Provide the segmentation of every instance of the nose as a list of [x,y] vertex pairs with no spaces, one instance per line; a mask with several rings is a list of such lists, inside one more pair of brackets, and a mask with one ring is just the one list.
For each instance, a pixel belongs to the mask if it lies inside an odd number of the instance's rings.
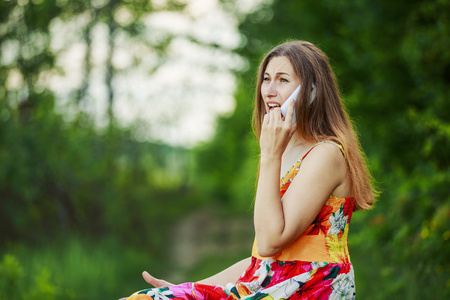
[[271,97],[276,96],[276,90],[274,86],[273,82],[271,82],[264,85],[263,86],[263,95],[266,97]]

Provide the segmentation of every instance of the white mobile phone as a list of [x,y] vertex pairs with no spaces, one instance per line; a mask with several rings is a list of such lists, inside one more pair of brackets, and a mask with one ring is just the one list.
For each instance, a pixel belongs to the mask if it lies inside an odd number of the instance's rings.
[[[281,107],[281,112],[284,117],[286,117],[287,112],[290,100],[291,99],[293,99],[295,102],[301,88],[301,85],[299,85],[295,90],[288,98],[283,104]],[[294,112],[292,120],[292,124],[296,121],[295,112]]]
[[[288,98],[283,104],[281,107],[281,112],[284,117],[286,117],[287,112],[290,98],[291,99],[294,99],[295,102],[296,100],[301,88],[301,83],[296,89]],[[311,104],[316,97],[316,87],[313,83],[311,93],[310,100],[309,104]],[[292,124],[296,121],[295,110],[293,116],[292,120]]]

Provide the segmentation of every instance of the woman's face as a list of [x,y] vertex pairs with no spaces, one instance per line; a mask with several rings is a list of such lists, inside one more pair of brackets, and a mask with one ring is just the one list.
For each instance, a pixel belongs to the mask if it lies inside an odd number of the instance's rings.
[[271,58],[264,72],[264,75],[261,87],[261,91],[262,97],[265,103],[266,112],[269,112],[275,108],[281,106],[295,90],[301,82],[299,77],[295,73],[290,60],[284,56],[278,56]]

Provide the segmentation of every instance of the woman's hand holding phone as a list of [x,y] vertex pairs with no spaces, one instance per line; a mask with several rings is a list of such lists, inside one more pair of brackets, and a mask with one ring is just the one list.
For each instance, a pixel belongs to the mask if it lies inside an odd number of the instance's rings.
[[295,100],[290,99],[285,102],[288,106],[285,119],[283,119],[280,108],[276,108],[264,116],[261,133],[260,140],[261,156],[267,157],[270,159],[280,159],[285,149],[296,129],[296,124],[292,122]]

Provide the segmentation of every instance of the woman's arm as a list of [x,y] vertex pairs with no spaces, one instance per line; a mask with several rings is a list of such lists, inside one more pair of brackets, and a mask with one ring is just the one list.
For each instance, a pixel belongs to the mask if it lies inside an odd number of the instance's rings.
[[278,111],[274,110],[264,119],[260,143],[261,147],[261,157],[260,172],[255,203],[254,219],[256,236],[258,244],[258,254],[264,257],[272,256],[278,253],[296,239],[311,223],[317,215],[330,194],[345,180],[346,168],[345,160],[336,146],[329,144],[323,144],[315,148],[302,163],[301,170],[296,176],[281,201],[279,191],[279,177],[281,166],[281,157],[290,138],[288,129],[285,123],[290,124],[289,116],[283,122]]
[[224,286],[228,283],[235,283],[244,272],[250,265],[251,261],[251,257],[242,260],[238,262],[226,269],[210,277],[200,281],[198,283],[202,284],[211,285],[215,285]]
[[[197,283],[209,285],[217,285],[224,286],[228,283],[235,283],[248,267],[251,262],[251,256],[238,262],[224,270],[210,277],[203,280],[197,282]],[[153,286],[157,288],[173,286],[174,284],[161,279],[156,278],[149,274],[148,272],[144,271],[142,275],[145,281]]]
[[326,201],[336,188],[345,179],[346,167],[345,160],[337,147],[330,144],[322,144],[311,151],[301,165],[301,170],[290,185],[281,202],[279,192],[279,178],[273,179],[278,172],[273,170],[277,164],[261,161],[260,176],[255,203],[254,221],[259,255],[263,256],[273,256],[281,251],[303,233],[306,228],[310,225]]

